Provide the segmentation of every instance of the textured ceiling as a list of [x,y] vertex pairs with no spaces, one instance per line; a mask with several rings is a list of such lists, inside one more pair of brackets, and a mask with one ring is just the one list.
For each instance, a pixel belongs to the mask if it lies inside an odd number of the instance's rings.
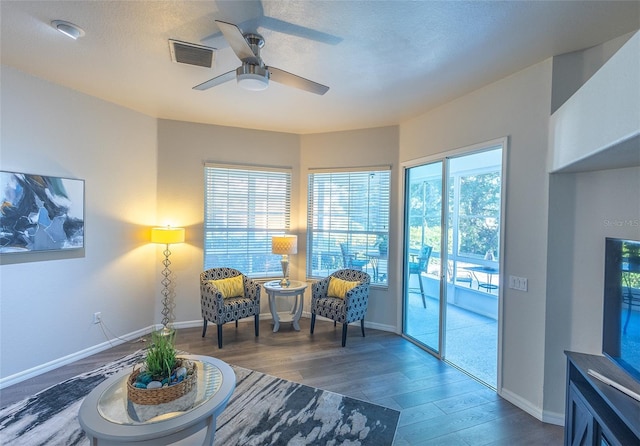
[[[155,117],[296,133],[312,133],[398,124],[434,107],[554,55],[590,47],[640,28],[640,2],[584,1],[146,1],[0,1],[1,63],[51,81]],[[244,91],[232,81],[205,91],[194,91],[192,87],[241,64],[220,34],[215,19],[236,23],[246,32],[260,32],[267,42],[261,53],[265,63],[329,86],[330,90],[323,97],[271,82],[269,89],[259,92]],[[216,47],[214,68],[205,68],[171,62],[168,38]],[[54,19],[68,20],[83,28],[87,34],[76,42],[55,31],[49,24]]]

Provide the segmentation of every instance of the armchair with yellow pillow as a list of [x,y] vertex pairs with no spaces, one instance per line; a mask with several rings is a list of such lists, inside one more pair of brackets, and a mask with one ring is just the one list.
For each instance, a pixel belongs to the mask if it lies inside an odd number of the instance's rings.
[[238,320],[254,315],[255,336],[259,336],[260,292],[260,284],[236,269],[228,268],[211,268],[201,273],[200,278],[201,300],[201,313],[204,320],[202,338],[206,333],[208,321],[215,323],[217,327],[218,347],[222,349],[222,327],[224,323],[234,321],[238,328]]
[[313,334],[317,315],[325,317],[334,321],[334,327],[337,322],[342,323],[342,347],[346,345],[347,330],[348,324],[360,320],[362,334],[364,338],[364,318],[367,310],[369,293],[370,277],[366,272],[352,269],[341,269],[312,285],[311,314],[311,322],[310,333]]

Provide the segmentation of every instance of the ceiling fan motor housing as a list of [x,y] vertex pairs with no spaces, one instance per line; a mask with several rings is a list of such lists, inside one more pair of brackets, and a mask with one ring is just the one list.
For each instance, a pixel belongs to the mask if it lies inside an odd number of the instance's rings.
[[239,67],[237,68],[236,73],[237,83],[244,88],[249,90],[256,91],[267,89],[269,82],[269,72],[267,68],[263,66],[246,63],[244,63]]

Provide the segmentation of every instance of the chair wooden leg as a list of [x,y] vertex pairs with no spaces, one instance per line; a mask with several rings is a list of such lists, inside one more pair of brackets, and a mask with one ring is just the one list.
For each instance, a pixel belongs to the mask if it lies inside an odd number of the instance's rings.
[[258,337],[259,335],[259,316],[260,315],[256,314],[254,320],[255,332],[255,336]]
[[218,346],[220,350],[222,347],[222,324],[217,324],[217,328]]
[[337,323],[335,320],[334,322],[334,326],[335,328]]
[[238,319],[236,319],[235,322],[235,327],[238,328]]
[[365,318],[361,319],[361,325],[362,337],[365,337],[364,324],[364,319]]
[[203,327],[202,337],[206,337],[205,336],[207,330],[207,326],[208,322],[206,318],[204,318]]
[[342,347],[345,347],[346,343],[347,333],[348,324],[346,323],[343,324],[342,333]]
[[315,323],[316,319],[316,314],[314,313],[312,313],[311,318],[310,333],[313,334],[314,332]]

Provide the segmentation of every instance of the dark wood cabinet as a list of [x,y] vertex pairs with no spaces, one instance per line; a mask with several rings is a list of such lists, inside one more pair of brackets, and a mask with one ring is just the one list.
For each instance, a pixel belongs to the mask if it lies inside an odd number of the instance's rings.
[[593,370],[640,394],[640,384],[634,380],[606,357],[572,352],[567,352],[567,392],[565,420],[565,446],[640,446],[640,402],[589,375],[588,370]]

